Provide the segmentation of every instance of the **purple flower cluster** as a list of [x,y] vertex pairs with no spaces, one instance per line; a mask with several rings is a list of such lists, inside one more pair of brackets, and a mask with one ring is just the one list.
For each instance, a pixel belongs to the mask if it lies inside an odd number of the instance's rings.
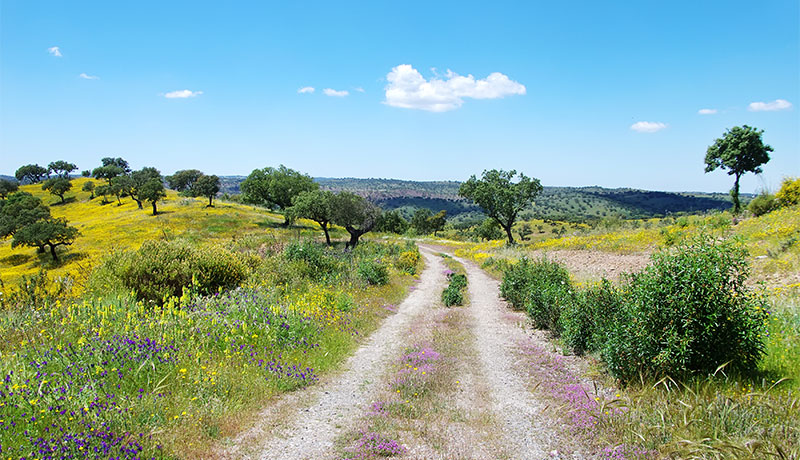
[[387,457],[405,454],[406,449],[396,441],[388,438],[376,432],[362,432],[362,436],[357,442],[354,448],[351,456],[345,457],[345,460],[359,460],[372,459],[378,457]]

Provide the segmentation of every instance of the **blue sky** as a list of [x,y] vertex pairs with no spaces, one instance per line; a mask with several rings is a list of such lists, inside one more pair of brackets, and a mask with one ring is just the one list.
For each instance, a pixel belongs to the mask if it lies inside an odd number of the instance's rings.
[[747,175],[741,189],[746,192],[778,187],[783,176],[800,176],[800,14],[797,1],[735,2],[374,2],[84,2],[1,0],[0,19],[0,173],[11,174],[22,164],[66,159],[87,170],[98,165],[102,156],[123,156],[136,168],[156,165],[164,174],[191,167],[220,175],[247,174],[255,168],[283,164],[315,176],[396,178],[420,180],[462,180],[489,168],[516,169],[541,180],[544,185],[594,185],[665,190],[728,191],[733,181],[725,172],[703,173],[704,150],[729,127],[746,124],[765,130],[764,140],[775,149],[761,176]]

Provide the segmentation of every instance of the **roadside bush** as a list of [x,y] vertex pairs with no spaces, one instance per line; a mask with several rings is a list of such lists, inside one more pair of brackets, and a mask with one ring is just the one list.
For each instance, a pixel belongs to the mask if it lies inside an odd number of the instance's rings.
[[369,260],[363,260],[358,265],[357,272],[358,276],[369,284],[374,285],[384,285],[388,283],[389,279],[389,275],[387,267],[379,261]]
[[753,370],[764,352],[765,322],[767,317],[764,300],[745,285],[749,270],[743,249],[731,241],[718,242],[707,236],[700,236],[679,246],[673,251],[662,251],[653,256],[651,265],[628,278],[626,287],[628,292],[606,334],[602,355],[610,371],[624,382],[642,375],[654,377],[669,376],[679,378],[696,373],[713,373],[721,364],[728,363],[728,369],[745,372]]
[[417,267],[420,260],[420,255],[417,249],[412,251],[405,251],[400,254],[396,261],[395,265],[397,269],[412,275],[415,275]]
[[465,274],[451,273],[448,275],[449,285],[442,291],[442,301],[445,306],[463,305],[464,301],[464,291],[467,285],[467,279]]
[[800,204],[800,178],[792,178],[788,177],[783,179],[781,187],[775,196],[775,198],[779,205],[783,207]]
[[501,293],[515,308],[520,309],[524,308],[530,316],[535,327],[542,329],[548,329],[556,335],[560,334],[561,330],[560,319],[562,309],[573,301],[574,295],[567,269],[559,263],[548,260],[546,257],[532,262],[526,258],[521,259],[518,263],[508,267],[505,272],[501,286]]
[[515,264],[510,265],[504,272],[500,288],[501,296],[509,302],[514,309],[521,310],[525,308],[525,299],[531,283],[531,278],[530,274],[532,262],[528,258],[524,257]]
[[604,279],[599,283],[578,292],[574,297],[573,302],[568,303],[561,315],[562,335],[563,342],[577,355],[599,350],[605,342],[610,325],[615,324],[622,302],[621,292],[608,280]]
[[303,278],[305,278],[321,281],[330,275],[336,273],[341,266],[335,258],[327,254],[325,248],[311,241],[306,240],[304,241],[292,241],[285,246],[282,253],[283,258],[290,263],[286,269],[291,273],[296,274]]
[[760,216],[768,213],[778,208],[778,203],[775,199],[774,195],[767,193],[761,193],[748,204],[748,210],[755,216]]
[[209,294],[221,289],[229,289],[237,286],[247,277],[247,268],[233,253],[217,246],[197,248],[185,242],[177,241],[146,241],[139,250],[122,253],[117,260],[107,260],[106,263],[118,264],[116,272],[125,288],[134,292],[138,299],[157,303],[168,297],[181,295],[184,288],[191,288],[201,294]]

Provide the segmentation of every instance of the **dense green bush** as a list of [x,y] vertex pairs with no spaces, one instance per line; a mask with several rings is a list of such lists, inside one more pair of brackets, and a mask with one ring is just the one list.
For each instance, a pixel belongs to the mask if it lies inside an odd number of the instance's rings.
[[110,260],[105,263],[117,264],[116,273],[125,288],[135,293],[138,299],[153,302],[159,302],[171,296],[180,296],[185,288],[190,288],[201,294],[209,294],[221,289],[228,289],[238,286],[247,276],[247,268],[236,255],[227,250],[217,246],[197,247],[181,241],[157,241],[151,240],[144,243],[139,250],[122,253],[116,260]]
[[568,303],[561,314],[562,340],[576,354],[582,354],[599,350],[606,343],[606,337],[609,326],[615,322],[621,308],[622,298],[620,291],[608,280],[604,279],[599,283],[576,293],[572,302]]
[[464,291],[467,285],[467,280],[466,275],[457,273],[448,273],[449,285],[442,291],[442,301],[445,306],[463,305],[464,301]]
[[358,265],[357,272],[358,276],[369,284],[374,285],[384,285],[388,283],[389,279],[389,275],[387,267],[379,261],[373,260],[363,260]]
[[761,193],[749,203],[747,209],[755,216],[760,216],[768,213],[778,208],[778,203],[775,199],[774,195],[767,193]]
[[288,263],[285,269],[292,275],[296,275],[301,278],[312,279],[316,281],[322,281],[336,274],[341,269],[339,261],[324,247],[311,241],[306,240],[302,241],[293,241],[287,244],[282,252],[282,256]]
[[607,325],[602,355],[611,372],[621,380],[629,380],[642,375],[656,377],[667,375],[677,378],[696,373],[713,373],[721,364],[728,363],[728,369],[751,372],[764,352],[765,322],[767,315],[764,300],[745,285],[749,270],[744,250],[731,241],[718,242],[707,236],[700,236],[670,251],[663,251],[654,255],[651,264],[640,273],[630,276],[626,284],[627,294],[614,321]]
[[560,264],[545,257],[534,261],[524,258],[517,263],[507,268],[501,286],[501,294],[517,309],[525,309],[532,320],[535,327],[550,330],[558,336],[561,331],[560,317],[562,309],[574,301],[574,294],[567,269]]

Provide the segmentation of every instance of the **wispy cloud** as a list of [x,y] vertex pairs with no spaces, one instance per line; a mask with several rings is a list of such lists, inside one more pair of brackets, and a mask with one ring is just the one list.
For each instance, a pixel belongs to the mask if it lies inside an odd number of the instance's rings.
[[98,80],[99,78],[98,76],[90,75],[89,75],[85,73],[81,73],[79,76],[80,78],[90,80]]
[[203,94],[203,91],[179,90],[170,92],[164,94],[164,97],[169,99],[178,98],[191,98]]
[[789,101],[781,99],[776,100],[771,102],[754,102],[749,104],[748,110],[756,112],[759,111],[775,111],[786,110],[791,109],[793,105]]
[[386,78],[389,83],[385,89],[385,103],[390,106],[436,112],[443,112],[456,109],[462,106],[465,98],[482,99],[493,99],[502,98],[509,95],[523,95],[527,93],[525,86],[510,79],[506,75],[496,72],[490,74],[484,79],[476,79],[472,75],[462,76],[448,70],[443,79],[436,75],[428,81],[420,73],[410,65],[404,64],[395,67],[388,73]]
[[356,91],[362,93],[366,92],[365,91],[363,87],[357,87],[353,89]]
[[710,115],[717,114],[719,110],[715,109],[704,108],[699,110],[698,109],[698,114],[703,115]]
[[328,96],[337,97],[344,97],[349,95],[349,92],[346,90],[336,90],[329,88],[325,88],[324,90],[323,88],[323,93]]
[[300,94],[307,94],[314,93],[315,89],[315,88],[310,86],[306,86],[299,89],[296,91]]
[[47,49],[47,50],[50,55],[57,57],[62,57],[62,54],[59,47],[58,46],[54,46]]
[[630,129],[642,133],[654,133],[664,129],[668,126],[664,123],[660,122],[655,122],[641,121],[637,122],[630,126]]

